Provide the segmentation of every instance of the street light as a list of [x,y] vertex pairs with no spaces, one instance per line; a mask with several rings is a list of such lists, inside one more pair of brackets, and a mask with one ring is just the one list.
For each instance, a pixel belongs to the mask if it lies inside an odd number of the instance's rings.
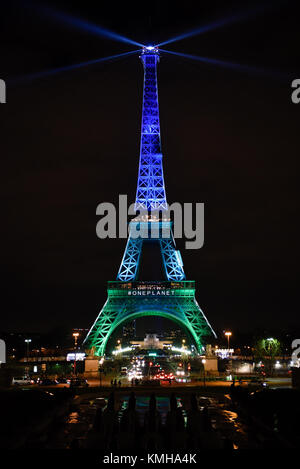
[[80,333],[76,332],[72,334],[74,338],[74,347],[75,351],[74,358],[74,364],[73,373],[75,376],[77,372],[76,367],[76,354],[77,346],[77,342],[79,335],[79,334]]
[[204,377],[204,387],[206,386],[206,382],[205,367],[206,360],[205,358],[203,359],[202,360],[204,375],[203,375]]
[[74,342],[74,348],[76,351],[77,347],[77,343],[79,335],[78,331],[77,333],[76,331],[74,334],[73,332]]
[[228,354],[229,352],[229,344],[230,338],[232,334],[232,332],[228,331],[223,335],[227,336],[228,344]]
[[100,387],[102,387],[102,366],[104,362],[104,357],[101,357],[100,361],[99,362],[100,381]]
[[27,344],[26,351],[26,357],[27,367],[25,367],[25,371],[27,368],[27,372],[29,375],[29,368],[28,364],[29,358],[29,344],[30,344],[32,340],[30,339],[25,339],[25,343]]
[[25,343],[27,344],[27,355],[26,353],[27,358],[27,362],[28,362],[29,354],[29,342],[30,344],[32,340],[30,339],[25,339]]

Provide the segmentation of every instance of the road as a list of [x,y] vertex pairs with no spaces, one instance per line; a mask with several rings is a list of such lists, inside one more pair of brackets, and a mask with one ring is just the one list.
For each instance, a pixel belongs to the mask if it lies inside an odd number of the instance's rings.
[[[161,381],[160,386],[156,388],[166,388],[172,389],[181,388],[200,388],[198,387],[207,388],[229,388],[233,381],[221,380],[217,380],[202,382],[204,381],[193,380],[188,383],[177,383],[173,380],[171,385],[168,381]],[[291,378],[284,377],[282,378],[267,378],[266,381],[269,388],[288,387],[292,387]],[[69,388],[69,384],[56,384],[58,385],[43,386],[35,385],[19,386],[20,389],[44,389],[53,388],[57,389],[62,388]],[[133,387],[126,377],[118,376],[116,379],[121,381],[121,389],[127,388],[140,389],[145,387],[141,384]],[[111,383],[111,377],[103,377],[102,380],[101,387],[106,388],[112,388]],[[95,388],[100,387],[100,379],[88,379],[89,388]],[[245,385],[249,384],[247,380],[244,384]],[[152,389],[156,389],[154,385]]]

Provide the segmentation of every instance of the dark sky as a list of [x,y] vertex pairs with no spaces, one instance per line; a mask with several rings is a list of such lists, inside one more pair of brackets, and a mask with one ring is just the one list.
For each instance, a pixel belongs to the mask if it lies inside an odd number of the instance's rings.
[[[78,31],[46,18],[33,4],[12,1],[2,12],[1,67],[0,78],[7,80],[7,104],[1,106],[1,210],[2,258],[1,329],[39,331],[59,326],[90,327],[106,298],[106,281],[115,279],[125,246],[125,240],[99,240],[95,233],[97,204],[104,201],[116,202],[119,194],[128,194],[130,202],[134,201],[138,166],[143,74],[142,66],[137,56],[34,80],[13,83],[14,79],[24,75],[128,51],[134,47]],[[159,95],[166,189],[169,202],[205,202],[205,246],[199,251],[184,250],[183,244],[179,242],[188,279],[197,280],[197,300],[215,329],[229,327],[235,331],[258,327],[288,328],[298,323],[298,203],[300,106],[291,103],[291,80],[300,77],[299,59],[300,32],[295,4],[290,2],[274,3],[261,15],[167,46],[171,50],[210,57],[273,70],[273,74],[263,76],[207,65],[173,56],[162,56],[159,66]],[[58,8],[144,43],[158,42],[241,9],[241,2],[169,2],[153,1],[137,8],[135,2],[64,2],[57,3]],[[243,3],[243,9],[254,5]]]

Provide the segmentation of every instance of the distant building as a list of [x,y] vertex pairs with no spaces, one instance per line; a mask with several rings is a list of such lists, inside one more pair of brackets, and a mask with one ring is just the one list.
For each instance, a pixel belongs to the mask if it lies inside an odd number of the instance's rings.
[[148,333],[144,339],[140,341],[136,340],[130,341],[130,344],[135,347],[139,347],[142,349],[160,349],[169,348],[172,346],[173,342],[172,340],[162,339],[161,341],[158,337],[156,333]]

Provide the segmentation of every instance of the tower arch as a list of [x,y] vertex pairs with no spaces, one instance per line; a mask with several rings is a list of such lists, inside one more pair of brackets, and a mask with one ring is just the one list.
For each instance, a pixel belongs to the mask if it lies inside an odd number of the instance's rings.
[[195,332],[189,323],[186,323],[182,317],[178,317],[170,311],[166,310],[157,309],[152,311],[146,310],[137,310],[130,313],[123,317],[122,316],[118,317],[112,325],[103,342],[103,354],[105,353],[107,345],[111,336],[117,329],[119,327],[126,322],[143,317],[162,317],[169,320],[178,325],[181,329],[187,333],[189,337],[193,340],[195,346],[197,347],[197,336]]

